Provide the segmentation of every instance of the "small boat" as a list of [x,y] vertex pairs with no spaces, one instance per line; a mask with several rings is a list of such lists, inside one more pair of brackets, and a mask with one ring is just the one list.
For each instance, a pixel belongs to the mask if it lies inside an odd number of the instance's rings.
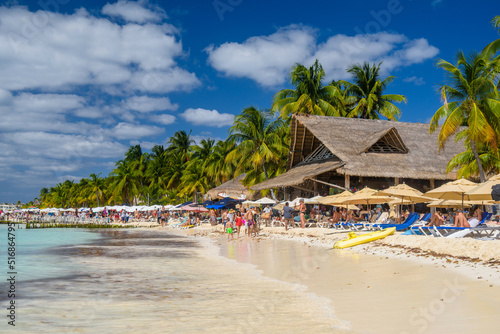
[[358,236],[353,232],[349,232],[349,237],[350,238],[338,241],[334,244],[333,248],[337,249],[341,249],[350,247],[358,245],[372,241],[384,238],[389,235],[394,234],[396,228],[392,226],[391,228],[387,228],[383,230],[370,233],[363,234]]

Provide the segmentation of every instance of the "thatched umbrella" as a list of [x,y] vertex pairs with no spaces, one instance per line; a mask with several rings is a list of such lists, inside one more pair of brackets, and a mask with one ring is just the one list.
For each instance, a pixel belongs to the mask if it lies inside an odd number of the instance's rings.
[[452,200],[435,200],[426,205],[429,207],[446,208],[461,208],[463,204],[463,207],[470,207],[474,204],[469,203],[469,201],[464,201],[462,205],[462,201]]
[[320,201],[320,200],[325,197],[322,196],[317,196],[307,199],[305,199],[304,202],[306,204],[321,204]]
[[465,193],[471,190],[477,186],[477,184],[463,178],[461,179],[449,182],[435,189],[431,190],[424,194],[425,196],[440,199],[457,200],[461,200],[463,204],[465,201],[470,200],[470,196]]
[[355,193],[351,196],[341,201],[340,204],[368,204],[366,205],[374,204],[378,204],[385,203],[391,200],[391,198],[387,196],[377,196],[377,191],[366,186],[365,188]]
[[353,195],[353,193],[347,190],[339,194],[327,196],[320,199],[317,201],[321,204],[328,205],[336,205],[341,204],[341,201]]
[[485,182],[478,185],[474,188],[466,192],[466,194],[469,198],[470,200],[489,201],[493,200],[491,194],[493,185],[499,185],[500,183],[500,174],[495,176],[494,176]]
[[423,195],[423,193],[416,189],[403,183],[387,188],[389,189],[382,190],[377,193],[377,195],[382,196],[393,196],[401,199],[401,207],[400,218],[402,215],[402,207],[405,200],[409,201],[413,204],[414,203],[418,203],[427,202],[432,199]]

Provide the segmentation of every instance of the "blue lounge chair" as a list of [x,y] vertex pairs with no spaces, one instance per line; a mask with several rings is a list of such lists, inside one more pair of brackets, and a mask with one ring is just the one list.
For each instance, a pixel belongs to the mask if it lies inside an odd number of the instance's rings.
[[383,229],[392,227],[396,227],[396,231],[403,231],[411,227],[414,223],[418,221],[420,217],[418,213],[412,212],[414,213],[409,214],[409,215],[403,223],[399,224],[373,224],[374,228]]
[[175,224],[169,225],[172,227],[178,227],[187,222],[188,217],[184,217],[183,221],[180,222]]
[[[468,230],[472,233],[479,235],[481,235],[483,231],[490,235],[499,228],[489,227],[484,223],[491,218],[492,214],[484,211],[482,219],[478,226],[473,228],[462,227],[448,226],[420,226],[412,227],[412,229],[416,229],[421,231],[425,235],[432,235],[436,237],[445,237],[450,236],[455,233],[461,231]],[[467,235],[469,233],[462,235],[461,236]]]

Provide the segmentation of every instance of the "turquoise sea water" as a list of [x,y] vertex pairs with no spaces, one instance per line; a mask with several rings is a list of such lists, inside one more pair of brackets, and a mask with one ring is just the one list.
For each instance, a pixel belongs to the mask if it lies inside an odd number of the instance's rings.
[[[17,280],[22,282],[25,281],[57,277],[65,275],[69,272],[74,272],[82,266],[70,261],[65,261],[59,256],[52,251],[62,245],[68,245],[89,243],[100,238],[100,234],[89,230],[71,229],[24,229],[24,225],[14,225],[15,229],[16,257],[16,262]],[[6,254],[8,245],[7,234],[8,227],[5,223],[0,226],[0,254]],[[2,263],[2,268],[4,273],[8,271],[6,258]]]
[[[16,230],[16,327],[7,326],[5,306],[0,322],[0,333],[191,333],[206,332],[229,333],[301,333],[305,332],[338,333],[351,333],[346,323],[337,319],[329,300],[305,292],[305,287],[264,277],[253,265],[241,263],[220,256],[218,247],[208,240],[176,235],[165,231],[133,230],[40,229],[36,230]],[[0,226],[2,255],[6,259],[7,226]],[[4,293],[0,298],[2,305],[7,305],[8,299]],[[6,291],[7,284],[3,278],[0,291]]]

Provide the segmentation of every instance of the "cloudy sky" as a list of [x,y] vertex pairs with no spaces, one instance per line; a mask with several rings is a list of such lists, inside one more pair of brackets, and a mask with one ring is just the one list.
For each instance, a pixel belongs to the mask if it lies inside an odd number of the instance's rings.
[[38,195],[40,189],[68,179],[78,180],[92,173],[108,174],[130,145],[140,144],[146,151],[156,144],[163,144],[178,130],[191,131],[196,141],[205,138],[224,139],[235,115],[246,107],[270,108],[273,93],[288,86],[290,68],[297,62],[310,66],[317,58],[322,63],[328,79],[350,79],[344,70],[352,63],[382,62],[383,73],[397,76],[388,91],[408,96],[408,105],[401,105],[402,121],[427,122],[441,103],[435,89],[443,80],[443,73],[433,65],[437,57],[452,60],[457,50],[479,50],[499,36],[490,24],[492,17],[500,14],[498,1],[482,1],[476,7],[463,0],[311,1],[254,1],[237,0],[193,1],[111,1],[43,0],[38,1],[2,1],[0,7],[0,202],[29,201]]

